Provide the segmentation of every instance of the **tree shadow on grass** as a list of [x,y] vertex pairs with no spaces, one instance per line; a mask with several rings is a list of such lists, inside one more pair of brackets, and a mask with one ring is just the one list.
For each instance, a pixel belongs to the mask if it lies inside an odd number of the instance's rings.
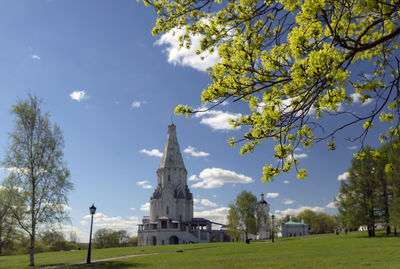
[[107,261],[103,262],[99,262],[88,264],[77,265],[73,266],[67,267],[64,268],[79,269],[87,268],[106,269],[112,269],[119,268],[117,269],[132,268],[141,268],[145,267],[145,264],[137,263],[133,262],[113,261]]

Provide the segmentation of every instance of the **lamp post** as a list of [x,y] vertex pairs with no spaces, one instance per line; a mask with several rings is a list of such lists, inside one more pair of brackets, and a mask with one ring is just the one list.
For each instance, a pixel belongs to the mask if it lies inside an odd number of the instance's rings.
[[274,243],[274,221],[275,217],[273,213],[272,218],[272,243]]
[[91,219],[90,236],[88,249],[87,264],[90,264],[91,262],[91,241],[92,235],[93,219],[93,215],[94,215],[96,211],[96,208],[93,203],[92,206],[88,209],[90,209]]

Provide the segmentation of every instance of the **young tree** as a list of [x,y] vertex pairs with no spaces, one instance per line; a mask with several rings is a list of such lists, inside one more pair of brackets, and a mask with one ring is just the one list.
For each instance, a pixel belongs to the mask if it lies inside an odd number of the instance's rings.
[[365,154],[364,158],[361,160],[354,158],[352,161],[352,165],[349,171],[349,175],[348,180],[341,182],[340,192],[337,201],[339,213],[343,215],[348,223],[352,226],[363,225],[367,225],[368,229],[368,235],[373,237],[375,234],[376,212],[381,208],[381,203],[378,202],[379,190],[379,183],[375,174],[377,169],[372,154],[372,149],[368,147],[363,153]]
[[[153,6],[158,16],[153,34],[171,33],[179,37],[180,47],[197,47],[196,53],[203,58],[217,51],[220,61],[208,70],[212,81],[202,93],[201,99],[206,108],[196,109],[181,105],[175,108],[175,113],[189,116],[195,112],[208,110],[228,100],[247,103],[250,112],[230,121],[233,127],[247,127],[247,131],[241,139],[232,138],[230,142],[234,146],[240,142],[245,142],[241,149],[241,155],[250,152],[264,140],[273,138],[277,143],[274,156],[278,161],[277,166],[266,165],[263,170],[263,181],[268,182],[281,173],[296,168],[298,179],[306,178],[306,170],[297,168],[298,162],[294,154],[295,147],[310,148],[315,142],[328,141],[328,150],[335,150],[334,138],[336,133],[352,125],[363,123],[360,133],[352,138],[363,140],[378,119],[393,124],[380,138],[384,141],[399,136],[400,73],[399,50],[400,23],[399,0],[368,1],[358,0],[341,1],[335,0],[294,1],[284,0],[246,1],[242,0],[214,1],[141,0],[144,4]],[[361,113],[355,113],[343,104],[373,102],[372,106]],[[322,117],[339,117],[338,124],[323,124]],[[199,45],[191,43],[200,37]],[[362,70],[354,73],[354,67]]]
[[69,242],[76,244],[79,243],[79,239],[78,234],[74,231],[70,231],[69,234]]
[[313,210],[307,209],[298,214],[295,219],[295,220],[299,222],[303,221],[306,224],[310,225],[311,231],[313,233],[324,233],[329,231],[333,231],[334,229],[338,228],[338,224],[336,218],[333,216],[328,215],[322,212],[315,213]]
[[378,185],[377,193],[378,191],[377,199],[376,203],[379,205],[379,209],[377,209],[375,213],[378,221],[386,225],[386,234],[389,235],[391,231],[390,226],[390,206],[392,199],[393,195],[393,191],[389,181],[389,174],[385,172],[385,166],[390,162],[388,158],[387,153],[385,154],[386,149],[387,145],[385,145],[378,151],[383,154],[381,154],[375,158],[374,163],[375,165],[373,173],[375,177],[376,182]]
[[129,242],[130,242],[130,238],[128,232],[125,230],[119,230],[115,232],[118,238],[118,247],[124,247],[128,246]]
[[9,177],[5,180],[5,186],[15,191],[12,196],[17,206],[13,207],[13,215],[22,229],[30,236],[30,265],[34,266],[35,242],[38,229],[45,225],[63,221],[67,217],[64,209],[67,202],[67,197],[68,193],[72,188],[72,184],[69,180],[69,170],[67,169],[63,160],[63,152],[64,142],[60,128],[56,125],[50,123],[49,113],[42,113],[40,108],[41,102],[37,97],[29,95],[26,100],[21,100],[12,108],[12,113],[15,117],[15,126],[13,131],[9,134],[11,143],[7,150],[3,164],[10,173]]
[[353,159],[349,180],[341,183],[341,188],[336,203],[345,223],[350,226],[367,225],[371,237],[374,233],[373,224],[378,222],[386,225],[386,234],[391,234],[391,224],[395,229],[400,223],[399,213],[400,211],[400,153],[398,149],[398,141],[393,141],[392,143],[386,144],[376,151],[368,147],[362,154],[366,156],[361,160],[357,159]]
[[303,221],[305,224],[309,224],[312,232],[317,232],[318,230],[314,227],[312,226],[316,226],[316,224],[317,212],[316,214],[313,210],[307,209],[298,214],[295,219],[295,220],[299,222]]
[[15,226],[15,222],[13,218],[12,217],[12,211],[11,213],[12,207],[10,193],[6,187],[0,186],[0,257],[3,253],[2,250],[12,243],[12,233],[14,232]]
[[129,246],[137,246],[138,244],[138,237],[136,236],[132,236],[129,241]]
[[111,229],[104,228],[96,231],[94,235],[94,243],[97,249],[98,248],[103,248],[118,247],[119,241],[119,236],[118,232]]
[[238,242],[240,239],[240,234],[241,234],[239,218],[237,210],[234,204],[230,204],[229,206],[229,210],[227,218],[228,218],[228,223],[227,227],[229,232],[228,232],[230,236],[234,239],[234,242]]
[[399,149],[394,146],[389,144],[383,149],[386,151],[389,161],[389,165],[385,167],[388,174],[388,183],[390,190],[390,194],[391,196],[389,200],[389,216],[390,224],[394,226],[395,235],[397,232],[397,227],[400,227],[400,153]]
[[40,236],[39,235],[41,241],[49,245],[53,242],[56,241],[65,241],[65,237],[63,233],[62,232],[51,229],[52,230],[47,230],[41,233]]
[[236,197],[235,203],[230,205],[230,208],[228,218],[228,226],[230,230],[231,234],[237,235],[238,231],[245,234],[246,242],[248,239],[248,233],[256,233],[257,229],[256,217],[257,197],[250,192],[244,190]]

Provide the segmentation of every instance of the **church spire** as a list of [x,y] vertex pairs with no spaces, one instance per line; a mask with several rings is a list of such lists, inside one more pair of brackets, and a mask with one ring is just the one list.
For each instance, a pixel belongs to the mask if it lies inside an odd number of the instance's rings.
[[159,169],[166,168],[181,168],[185,169],[185,168],[182,156],[180,150],[176,134],[176,127],[172,122],[168,127],[168,134],[162,158],[160,164]]

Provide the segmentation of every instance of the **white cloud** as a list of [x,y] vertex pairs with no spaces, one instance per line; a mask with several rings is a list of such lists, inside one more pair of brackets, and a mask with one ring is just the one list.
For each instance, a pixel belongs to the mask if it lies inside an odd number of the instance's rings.
[[359,147],[355,145],[353,146],[348,146],[347,149],[351,150],[355,150]]
[[289,184],[289,180],[284,180],[283,183],[285,184]]
[[197,210],[201,210],[205,208],[203,207],[216,207],[217,205],[217,204],[207,199],[203,199],[195,198],[193,199],[194,203],[194,208]]
[[[286,99],[281,99],[282,102],[280,106],[279,105],[279,109],[283,115],[291,112],[294,108],[292,106],[292,101],[296,99],[297,98],[288,98]],[[264,108],[267,105],[263,102],[260,102],[258,105],[257,111],[261,114],[263,114]],[[308,112],[307,114],[308,116],[313,115],[316,113],[316,109],[312,107],[311,107]],[[297,116],[301,116],[303,113],[303,111],[301,110],[296,113]]]
[[141,205],[141,206],[140,210],[143,211],[150,211],[150,202],[148,202],[146,203]]
[[[111,217],[105,215],[101,213],[96,213],[93,217],[94,227],[99,228],[109,228],[115,230],[122,230],[122,229],[126,230],[130,233],[132,234],[136,234],[137,232],[137,225],[139,221],[137,217],[133,216],[123,217],[119,216]],[[90,219],[92,215],[87,215],[83,217],[85,218],[83,219]]]
[[60,204],[60,205],[63,209],[65,211],[71,211],[72,209],[72,208],[65,204]]
[[373,99],[371,98],[366,99],[362,104],[361,99],[361,94],[357,93],[354,93],[349,96],[353,99],[354,104],[355,103],[357,103],[362,105],[363,106],[367,105],[373,102]]
[[163,154],[157,149],[147,150],[146,149],[142,149],[141,151],[140,149],[140,152],[146,154],[150,156],[162,157]]
[[[291,97],[293,98],[281,99],[281,103],[279,107],[279,111],[280,110],[282,114],[286,114],[291,113],[295,109],[300,109],[296,113],[296,116],[299,117],[304,114],[304,111],[297,107],[297,102],[298,101],[296,97]],[[261,102],[258,105],[257,111],[262,114],[263,114],[265,103]],[[306,115],[307,116],[311,116],[316,114],[316,109],[312,106],[308,111]],[[343,111],[343,107],[342,103],[339,103],[336,111],[338,112]],[[324,109],[332,112],[335,110],[329,109]],[[297,101],[295,102],[296,104],[294,106],[292,101]]]
[[227,217],[229,210],[229,208],[227,207],[220,207],[222,208],[218,208],[210,210],[200,211],[194,212],[194,217],[199,218],[205,218],[218,223],[226,224],[227,222]]
[[250,183],[254,181],[251,177],[246,176],[242,174],[237,174],[236,172],[219,168],[206,168],[199,175],[200,181],[191,186],[194,188],[206,188],[204,189],[218,188],[222,186],[226,183],[238,183],[245,184]]
[[288,205],[292,204],[296,201],[289,199],[285,199],[283,202],[283,204]]
[[189,181],[197,181],[201,179],[196,175],[192,175],[189,177]]
[[267,193],[266,198],[275,198],[279,196],[279,193]]
[[290,208],[283,210],[275,210],[274,212],[275,214],[280,216],[291,215],[297,215],[301,212],[307,209],[317,212],[324,212],[325,208],[324,207],[314,206],[316,207],[305,206],[301,206],[303,207],[295,208]]
[[202,210],[205,208],[201,206],[200,205],[199,207],[200,203],[201,200],[197,198],[195,198],[193,199],[194,205],[194,209],[197,210]]
[[27,168],[9,167],[2,167],[1,170],[2,170],[9,173],[23,174],[27,174],[29,173],[29,169]]
[[325,207],[330,208],[336,208],[336,207],[334,202],[330,202],[330,203],[325,206]]
[[69,95],[71,99],[75,100],[79,102],[82,100],[90,98],[86,93],[86,92],[82,90],[83,91],[74,91]]
[[[231,125],[229,123],[229,119],[236,119],[240,118],[243,114],[237,113],[225,112],[217,110],[210,110],[212,111],[199,112],[195,114],[196,119],[201,117],[200,123],[206,125],[210,127],[214,130],[231,130],[233,129]],[[240,129],[238,126],[236,129]]]
[[40,60],[41,59],[39,55],[33,55],[30,57],[34,60]]
[[149,181],[147,180],[143,180],[145,181],[139,181],[138,180],[137,185],[140,186],[145,189],[151,189],[152,187],[149,183]]
[[185,149],[184,148],[184,152],[189,154],[193,156],[194,157],[205,157],[211,155],[208,153],[200,151],[196,151],[195,147],[189,146]]
[[[203,37],[200,35],[192,36],[192,45],[189,49],[183,48],[179,49],[179,37],[185,33],[185,30],[181,29],[179,30],[175,30],[175,36],[170,32],[162,35],[154,44],[159,46],[166,45],[166,48],[162,51],[168,54],[168,63],[175,65],[188,66],[193,68],[199,71],[205,72],[208,67],[213,67],[219,60],[217,49],[216,48],[213,54],[205,53],[200,54],[202,55],[196,55],[195,52],[199,47],[200,41]],[[201,57],[206,57],[202,61]]]
[[292,155],[290,155],[287,157],[287,161],[288,159],[289,161],[293,159],[293,158],[295,159],[299,159],[306,158],[309,156],[305,153],[302,153],[298,154],[294,153],[292,158]]
[[139,108],[140,107],[142,103],[139,101],[134,101],[133,103],[132,101],[131,107],[135,108]]
[[131,211],[135,211],[136,209],[133,207],[130,208]]
[[212,207],[216,207],[217,205],[217,204],[207,199],[197,199],[200,204],[204,206]]
[[131,107],[134,108],[140,108],[142,105],[147,103],[147,101],[134,101],[131,103]]
[[307,158],[309,156],[305,153],[302,153],[298,154],[294,153],[296,154],[293,154],[294,158],[299,159],[303,158]]
[[347,171],[343,173],[338,176],[337,180],[341,181],[346,180],[347,180],[349,176],[349,172]]

